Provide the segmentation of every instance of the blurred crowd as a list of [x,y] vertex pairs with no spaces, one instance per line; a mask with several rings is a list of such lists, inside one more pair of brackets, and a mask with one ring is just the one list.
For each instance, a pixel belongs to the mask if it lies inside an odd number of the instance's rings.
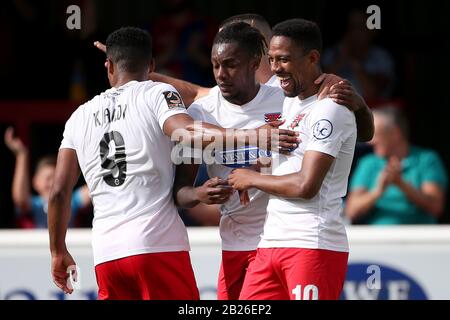
[[[339,26],[343,31],[334,43],[329,40],[323,54],[323,72],[336,74],[349,80],[374,111],[375,123],[375,136],[369,144],[358,144],[345,205],[345,214],[349,224],[430,224],[448,221],[446,206],[448,180],[445,159],[439,150],[433,150],[437,143],[419,136],[434,137],[430,132],[413,132],[414,125],[422,120],[419,115],[429,106],[425,106],[418,112],[410,101],[416,96],[405,89],[414,69],[403,69],[404,62],[394,56],[392,47],[382,47],[377,30],[369,30],[366,26],[367,13],[359,9],[348,10],[347,21]],[[94,40],[103,40],[110,31],[101,27],[102,13],[106,5],[103,1],[51,1],[11,0],[4,3],[0,18],[0,35],[3,44],[0,56],[2,75],[1,108],[8,108],[7,103],[16,100],[70,100],[75,107],[108,87],[104,69],[104,56],[93,47]],[[138,21],[139,26],[149,30],[153,37],[157,72],[208,87],[215,86],[210,60],[211,45],[222,16],[205,15],[196,6],[197,2],[188,0],[165,0],[157,2],[157,14],[149,12],[150,18]],[[1,202],[12,202],[14,213],[0,212],[11,217],[0,220],[0,227],[45,228],[48,196],[54,173],[58,145],[51,146],[55,151],[49,155],[32,156],[46,141],[33,141],[33,137],[21,137],[10,125],[16,124],[3,120],[0,112],[0,128],[4,130],[4,145],[1,150],[3,159],[10,157],[10,164],[2,167],[12,172],[2,182]],[[88,191],[81,178],[72,200],[72,227],[91,227],[92,209]],[[202,205],[188,211],[180,212],[187,225],[217,225],[219,221],[218,211],[206,205]],[[80,5],[82,15],[82,30],[74,32],[67,29],[65,9],[70,4]],[[206,179],[204,170],[197,179],[199,184]],[[62,132],[65,119],[61,119],[58,129]],[[2,211],[8,210],[8,206],[0,206]],[[435,123],[421,124],[433,127]],[[123,13],[131,14],[128,8]]]

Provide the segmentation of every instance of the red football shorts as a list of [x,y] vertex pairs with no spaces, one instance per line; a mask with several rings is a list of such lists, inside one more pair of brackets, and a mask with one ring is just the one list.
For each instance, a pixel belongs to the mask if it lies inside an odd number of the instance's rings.
[[256,249],[251,251],[222,251],[222,261],[219,274],[218,283],[217,296],[218,300],[237,300],[239,297],[249,263],[254,260],[256,253]]
[[338,300],[342,290],[347,270],[348,252],[340,252],[318,249],[288,248],[259,248],[254,261],[250,265],[241,292],[240,299],[247,300]]
[[99,288],[98,295],[98,299],[105,300],[199,300],[199,292],[196,283],[190,259],[189,253],[185,251],[180,252],[168,252],[141,254],[127,257],[99,264],[95,268],[97,283]]

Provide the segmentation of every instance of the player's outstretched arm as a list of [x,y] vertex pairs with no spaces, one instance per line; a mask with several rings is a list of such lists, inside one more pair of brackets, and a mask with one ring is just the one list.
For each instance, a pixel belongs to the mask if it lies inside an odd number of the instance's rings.
[[165,75],[155,72],[149,73],[149,80],[166,83],[171,85],[176,88],[181,95],[186,106],[188,107],[196,100],[209,94],[210,88],[203,87],[184,80],[179,79]]
[[250,188],[257,188],[267,193],[286,198],[296,198],[311,199],[317,194],[328,171],[335,158],[327,154],[315,151],[307,151],[302,162],[302,168],[299,172],[280,176],[268,175],[264,175],[258,172],[246,169],[235,169],[229,176],[229,184],[234,188],[238,190],[246,190]]
[[78,162],[75,150],[71,149],[60,149],[58,155],[54,181],[48,204],[48,226],[50,242],[50,248],[52,259],[52,263],[51,270],[54,284],[66,293],[72,293],[73,290],[67,286],[67,279],[70,275],[67,271],[69,266],[75,265],[74,261],[67,249],[65,239],[71,213],[71,203],[72,191],[79,177],[80,171],[78,166]]
[[297,132],[290,130],[277,128],[284,122],[280,121],[275,121],[256,129],[226,129],[205,122],[195,121],[187,114],[181,113],[170,117],[164,122],[163,129],[164,133],[174,141],[183,143],[190,146],[194,145],[197,148],[207,148],[212,142],[218,148],[226,148],[230,143],[239,146],[252,145],[256,145],[262,149],[274,150],[284,152],[295,149],[300,141]]

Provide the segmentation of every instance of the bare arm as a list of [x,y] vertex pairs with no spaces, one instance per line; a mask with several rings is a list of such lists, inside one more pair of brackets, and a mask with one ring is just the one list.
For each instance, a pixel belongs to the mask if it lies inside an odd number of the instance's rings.
[[346,206],[346,214],[351,220],[355,220],[367,214],[374,206],[377,200],[383,195],[384,191],[389,184],[393,184],[400,188],[410,202],[426,211],[436,218],[440,217],[443,212],[445,201],[445,197],[444,192],[437,184],[429,182],[423,184],[420,189],[417,189],[404,180],[402,177],[401,165],[399,160],[395,158],[390,158],[388,163],[385,168],[378,177],[377,184],[373,190],[369,191],[364,188],[359,188],[349,194]]
[[52,275],[54,283],[62,290],[66,293],[71,293],[73,290],[67,286],[67,279],[69,275],[67,272],[69,266],[75,265],[74,261],[67,249],[65,241],[66,235],[71,213],[71,201],[72,191],[78,179],[80,172],[77,158],[75,150],[69,149],[61,149],[58,154],[57,164],[56,168],[54,181],[48,205],[48,226],[50,242],[50,248],[52,259]]
[[203,203],[199,203],[198,205],[190,209],[187,209],[187,214],[193,219],[199,223],[203,226],[218,226],[220,222],[220,212],[219,205],[208,205]]
[[173,195],[175,203],[178,207],[185,208],[191,208],[199,203],[198,198],[195,193],[195,188],[193,187],[198,170],[199,165],[180,164],[176,166],[176,171],[174,183],[173,188]]
[[311,199],[317,194],[328,171],[335,158],[327,154],[315,151],[307,151],[302,162],[302,168],[299,172],[281,176],[263,175],[257,172],[245,169],[238,169],[232,172],[229,177],[229,183],[236,189],[241,190],[245,190],[253,187],[274,195],[287,198],[296,198]]
[[362,188],[359,188],[349,193],[346,203],[345,212],[347,217],[352,221],[358,220],[364,216],[373,208],[375,204],[382,194],[378,190],[368,191]]
[[154,72],[149,75],[149,79],[154,81],[167,83],[175,87],[182,97],[186,106],[190,106],[194,101],[204,96],[208,95],[211,88],[208,88],[197,85],[190,82],[171,77],[169,76]]
[[439,218],[442,214],[444,209],[445,201],[445,196],[444,192],[437,184],[433,183],[424,183],[419,190],[417,189],[405,181],[401,181],[398,186],[404,193],[407,198],[411,202],[436,218]]
[[375,187],[370,191],[363,187],[357,188],[349,193],[346,203],[345,212],[348,218],[352,221],[354,221],[368,214],[378,200],[383,194],[386,189],[391,182],[391,179],[386,166],[378,175]]
[[177,168],[173,192],[176,205],[183,208],[192,208],[200,203],[209,204],[221,204],[228,200],[234,190],[229,187],[227,182],[217,177],[208,180],[201,186],[197,187],[193,187],[198,169],[198,165],[181,164],[177,166]]
[[28,149],[16,155],[16,160],[14,176],[13,181],[12,191],[12,195],[13,201],[16,207],[22,212],[27,212],[30,208],[30,201],[31,197],[30,186],[29,161]]
[[252,144],[264,149],[271,149],[284,152],[288,150],[296,148],[299,142],[298,133],[290,130],[276,128],[284,122],[276,121],[256,129],[243,130],[239,129],[226,129],[204,122],[195,122],[188,114],[177,114],[170,117],[165,121],[163,129],[164,133],[174,141],[205,148],[213,142],[220,148],[225,148],[229,143],[240,146]]
[[374,120],[373,115],[371,111],[362,99],[362,103],[360,108],[353,113],[355,113],[357,128],[357,135],[358,141],[363,142],[367,142],[373,139],[374,131]]
[[374,132],[374,123],[373,114],[363,98],[356,92],[348,80],[344,80],[331,86],[329,97],[336,103],[345,106],[354,112],[357,126],[357,135],[358,141],[367,142],[373,138]]
[[[404,193],[408,200],[425,211],[429,213],[436,218],[438,218],[442,215],[445,202],[444,193],[440,187],[432,183],[425,183],[420,190],[415,189],[414,187],[404,181],[401,187],[399,187]],[[345,211],[348,218],[353,221],[363,217],[372,209],[382,194],[378,188],[368,192],[366,189],[360,188],[350,193],[347,199]]]
[[30,202],[31,196],[30,178],[29,169],[29,153],[27,148],[19,138],[14,137],[14,131],[12,127],[10,127],[5,131],[5,135],[4,139],[7,146],[15,155],[16,159],[15,168],[12,186],[12,197],[15,207],[19,209],[21,213],[29,211],[31,206]]
[[48,226],[50,238],[50,248],[52,253],[57,254],[66,250],[65,239],[67,229],[71,214],[71,203],[72,191],[79,177],[80,171],[75,150],[71,149],[61,149],[58,154],[57,164],[55,172],[55,176],[53,185],[49,200],[48,209]]
[[329,97],[336,103],[346,106],[347,108],[355,113],[357,128],[357,133],[358,141],[365,142],[369,141],[372,139],[374,132],[374,125],[373,116],[371,111],[362,97],[358,94],[349,81],[342,78],[336,75],[323,73],[315,80],[315,84],[320,85],[318,92],[318,98],[321,99]]

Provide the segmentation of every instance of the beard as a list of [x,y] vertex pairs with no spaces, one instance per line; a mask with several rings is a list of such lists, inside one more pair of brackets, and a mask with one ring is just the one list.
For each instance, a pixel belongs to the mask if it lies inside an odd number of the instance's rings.
[[287,91],[283,89],[283,92],[286,97],[296,97],[301,94],[301,93],[305,91],[304,87],[296,83],[294,83],[292,89],[288,91]]

